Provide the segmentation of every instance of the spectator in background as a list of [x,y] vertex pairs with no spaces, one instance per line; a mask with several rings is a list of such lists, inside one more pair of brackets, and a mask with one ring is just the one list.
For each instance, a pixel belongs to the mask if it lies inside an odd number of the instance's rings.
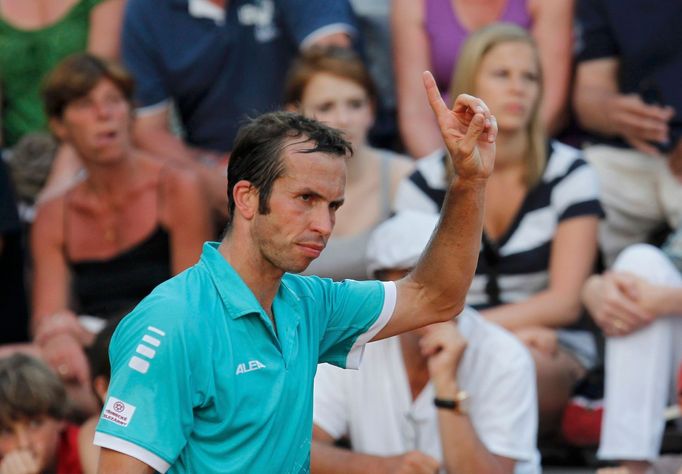
[[[483,98],[497,119],[499,129],[495,167],[486,189],[483,239],[475,276],[467,296],[467,303],[480,310],[484,317],[514,332],[531,350],[537,370],[541,432],[552,430],[558,426],[558,420],[577,380],[597,361],[596,345],[591,333],[579,325],[581,286],[592,272],[597,252],[597,226],[602,212],[598,199],[596,177],[577,150],[547,139],[542,130],[540,113],[543,79],[538,50],[531,35],[519,26],[495,23],[472,34],[463,47],[450,91],[452,97],[465,90]],[[453,173],[447,165],[446,154],[441,151],[418,162],[416,171],[400,186],[395,203],[396,210],[411,209],[435,213],[439,211]]]
[[585,156],[599,175],[603,201],[607,218],[600,232],[600,243],[608,264],[612,264],[619,252],[629,245],[646,241],[654,230],[667,223],[671,228],[678,228],[682,206],[682,187],[679,182],[682,171],[682,89],[679,84],[682,73],[682,30],[671,20],[682,16],[682,3],[673,1],[646,3],[636,0],[579,0],[577,11],[578,32],[577,51],[577,67],[573,103],[577,117],[582,127],[596,136],[585,150]]
[[[225,0],[130,0],[124,19],[122,50],[124,62],[137,83],[136,101],[139,106],[134,138],[141,148],[169,159],[201,163],[201,173],[210,181],[214,206],[220,212],[226,211],[225,172],[217,173],[211,168],[221,164],[223,170],[237,130],[246,117],[276,109],[282,105],[281,84],[290,62],[298,50],[317,44],[334,44],[348,46],[355,29],[348,0],[248,0],[240,2]],[[175,105],[185,134],[184,140],[172,134],[168,126],[171,104]]]
[[391,0],[349,0],[356,16],[362,42],[367,68],[377,88],[378,102],[376,113],[376,120],[370,132],[370,143],[383,148],[401,149],[400,139],[397,127],[397,104],[395,94],[390,20]]
[[59,474],[81,474],[77,445],[78,427],[67,423],[65,419],[68,407],[66,393],[59,378],[46,366],[38,360],[24,354],[16,354],[0,359],[0,472],[4,474],[35,474],[49,472]]
[[412,163],[403,157],[387,150],[373,148],[368,143],[368,133],[374,121],[377,104],[377,92],[368,71],[359,56],[350,49],[337,47],[327,48],[312,48],[301,55],[294,63],[289,72],[285,90],[285,100],[289,108],[316,119],[342,131],[353,146],[353,157],[348,161],[346,188],[344,205],[337,211],[334,232],[321,256],[307,268],[306,273],[341,280],[347,278],[366,280],[366,246],[372,229],[389,216],[393,200],[400,181],[413,170]]
[[[3,94],[0,143],[7,148],[12,148],[23,138],[30,140],[28,134],[47,133],[47,121],[40,96],[41,84],[48,72],[65,57],[76,52],[87,51],[100,56],[113,59],[118,57],[121,22],[125,0],[36,0],[29,2],[22,0],[1,0],[0,5],[0,85]],[[57,153],[50,185],[58,189],[70,181],[76,169],[76,158],[72,149],[63,146]]]
[[19,219],[11,181],[4,162],[0,159],[0,279],[4,282],[0,286],[0,345],[12,343],[28,342],[28,312],[25,288],[24,273],[24,243],[22,225]]
[[679,271],[659,249],[645,244],[636,244],[624,250],[618,257],[611,272],[591,277],[585,285],[583,297],[590,313],[606,335],[604,411],[598,455],[600,459],[621,462],[624,471],[616,471],[628,474],[645,474],[659,455],[665,423],[665,411],[667,404],[676,400],[676,380],[682,357],[682,278]]
[[[410,466],[414,472],[435,472],[440,465],[444,473],[540,473],[539,456],[536,448],[537,408],[533,362],[527,350],[508,332],[488,322],[470,308],[466,308],[454,321],[432,325],[370,344],[366,347],[361,370],[347,371],[325,364],[319,365],[314,385],[313,442],[311,454],[312,473],[400,472]],[[368,265],[370,276],[385,280],[398,280],[415,266],[438,221],[438,216],[406,211],[379,225],[372,234],[368,248]],[[353,451],[331,446],[332,442],[348,436]],[[451,408],[434,406],[434,397],[457,401]]]
[[[31,245],[34,262],[32,324],[36,339],[48,361],[65,380],[89,391],[89,376],[82,347],[92,342],[92,325],[88,330],[77,319],[76,314],[110,318],[130,309],[158,284],[195,263],[201,251],[202,242],[210,237],[210,225],[206,202],[197,178],[190,171],[177,169],[132,147],[130,133],[132,122],[132,80],[127,73],[115,65],[86,54],[80,54],[65,59],[48,77],[44,91],[45,104],[53,131],[60,140],[72,145],[82,159],[87,172],[86,178],[40,206],[32,230]],[[70,304],[72,294],[75,298],[76,305]]]
[[421,71],[432,70],[441,91],[447,89],[455,72],[453,68],[457,62],[462,44],[469,35],[484,26],[497,22],[511,22],[529,30],[539,46],[539,53],[544,72],[543,87],[545,91],[545,100],[542,107],[542,117],[544,125],[551,135],[559,131],[565,118],[571,69],[571,44],[573,8],[573,0],[495,0],[482,3],[468,0],[393,0],[392,15],[392,24],[398,108],[398,122],[403,141],[408,153],[417,159],[425,156],[442,146],[436,123],[430,113],[421,86]]
[[23,0],[3,0],[0,4],[0,80],[3,89],[2,130],[4,146],[12,147],[27,133],[37,131],[47,131],[47,122],[40,97],[40,86],[47,73],[63,58],[73,53],[87,50],[102,57],[116,58],[119,50],[119,32],[124,0],[37,0],[30,2]]

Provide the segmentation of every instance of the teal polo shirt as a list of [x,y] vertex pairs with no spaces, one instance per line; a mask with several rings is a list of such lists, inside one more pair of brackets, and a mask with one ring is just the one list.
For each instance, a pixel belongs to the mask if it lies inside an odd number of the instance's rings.
[[110,353],[112,376],[107,399],[95,434],[95,444],[134,456],[160,472],[196,473],[267,472],[295,473],[308,471],[312,423],[313,380],[318,362],[327,362],[343,367],[358,367],[364,346],[388,321],[395,305],[395,286],[391,283],[346,281],[342,282],[285,273],[273,304],[276,329],[246,284],[217,250],[218,243],[206,243],[198,264],[159,286],[120,323],[111,340]]

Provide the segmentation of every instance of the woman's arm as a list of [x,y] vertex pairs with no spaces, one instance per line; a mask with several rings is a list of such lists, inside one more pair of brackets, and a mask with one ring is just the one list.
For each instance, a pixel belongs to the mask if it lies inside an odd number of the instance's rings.
[[31,230],[30,243],[34,267],[32,287],[32,321],[31,325],[33,334],[46,318],[60,311],[68,309],[69,279],[69,273],[64,254],[65,243],[64,236],[64,197],[58,197],[45,202],[38,207],[36,217]]
[[189,170],[166,166],[161,173],[161,220],[166,226],[170,234],[171,254],[171,266],[173,274],[179,273],[197,262],[202,250],[202,246],[205,241],[210,240],[212,235],[210,205],[196,174]]
[[126,0],[105,0],[92,10],[90,16],[90,21],[87,51],[101,57],[109,59],[118,59],[120,55],[120,38],[123,14]]
[[424,0],[392,0],[391,23],[394,64],[398,110],[398,122],[401,136],[408,153],[415,158],[420,158],[443,146],[438,126],[432,113],[422,84],[422,72],[430,69],[428,38],[424,30]]
[[542,116],[550,137],[560,131],[567,118],[568,93],[570,84],[572,57],[572,36],[574,5],[574,0],[529,0],[529,9],[533,18],[531,32],[537,42],[544,76],[544,95],[542,107]]
[[581,288],[593,269],[597,251],[597,238],[598,216],[580,216],[562,221],[558,226],[552,245],[549,266],[549,288],[519,303],[505,304],[481,312],[486,318],[512,330],[530,326],[561,327],[572,323],[579,317],[581,305],[580,300]]

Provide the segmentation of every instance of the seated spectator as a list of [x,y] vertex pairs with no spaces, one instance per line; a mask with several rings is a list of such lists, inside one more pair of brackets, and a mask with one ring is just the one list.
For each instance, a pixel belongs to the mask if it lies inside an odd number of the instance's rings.
[[[410,466],[416,472],[434,472],[441,466],[442,472],[479,473],[540,473],[539,455],[536,449],[537,409],[533,364],[527,350],[508,332],[488,322],[469,307],[455,319],[369,344],[366,348],[361,369],[357,372],[344,370],[325,364],[319,365],[314,388],[314,423],[311,468],[314,473],[397,472]],[[382,224],[373,232],[368,249],[368,264],[373,275],[386,280],[398,280],[415,266],[437,223],[439,216],[406,211],[395,216]],[[349,438],[352,451],[334,447],[331,443],[344,437]]]
[[577,49],[577,66],[573,102],[577,118],[584,129],[594,135],[585,151],[585,156],[598,174],[606,218],[600,231],[600,245],[609,267],[622,249],[630,245],[647,241],[663,224],[675,229],[682,221],[682,187],[679,180],[682,173],[682,92],[680,85],[682,66],[682,30],[670,19],[682,16],[682,2],[655,2],[647,5],[642,15],[640,2],[629,0],[579,0],[577,11],[578,32]]
[[[125,0],[67,0],[56,2],[52,0],[3,0],[0,7],[0,80],[2,95],[0,145],[12,150],[21,140],[23,145],[28,145],[34,140],[42,141],[48,134],[48,125],[40,94],[41,85],[47,74],[63,59],[73,53],[87,51],[102,57],[113,59],[118,57],[120,30]],[[58,152],[53,174],[55,181],[66,181],[61,175],[73,176],[72,163],[75,157],[73,150],[63,146]],[[22,156],[22,161],[32,161],[32,156]],[[47,174],[40,179],[43,185]],[[20,161],[13,166],[23,166]]]
[[626,248],[618,257],[611,272],[590,277],[584,288],[583,299],[595,321],[606,334],[604,411],[598,455],[600,459],[621,462],[624,469],[618,472],[637,474],[648,472],[650,465],[659,455],[665,423],[664,413],[668,403],[676,401],[675,382],[682,358],[682,277],[679,271],[659,249],[644,243]]
[[[136,102],[139,106],[134,137],[141,148],[167,159],[198,162],[200,171],[211,185],[211,196],[217,210],[224,213],[226,209],[225,180],[224,168],[238,128],[246,117],[277,109],[281,104],[281,80],[297,51],[315,44],[334,44],[349,46],[355,28],[348,0],[249,0],[238,2],[223,0],[181,0],[174,2],[151,0],[131,0],[125,13],[122,39],[122,57],[137,82]],[[174,135],[169,130],[169,116],[174,104],[184,132],[184,140]],[[216,172],[216,165],[223,171]]]
[[[543,78],[536,46],[530,34],[518,26],[496,23],[472,34],[463,47],[451,88],[453,97],[464,91],[477,95],[487,104],[499,123],[495,167],[486,189],[483,239],[475,276],[468,294],[467,303],[480,310],[484,317],[514,332],[531,350],[537,368],[541,432],[554,429],[576,382],[596,361],[596,345],[590,332],[577,326],[581,312],[580,289],[594,267],[597,250],[597,227],[602,211],[599,203],[595,176],[578,151],[557,142],[549,142],[542,131],[539,108],[541,102]],[[400,186],[396,200],[396,210],[410,209],[432,212],[439,212],[452,173],[446,166],[444,152],[440,151],[418,162],[416,172]]]
[[316,119],[342,131],[353,146],[353,157],[347,162],[347,178],[344,204],[336,214],[336,222],[333,234],[321,256],[310,264],[305,273],[341,280],[345,278],[360,280],[366,279],[366,247],[370,232],[379,223],[389,216],[393,200],[400,181],[413,170],[412,163],[404,157],[387,150],[373,148],[368,143],[368,133],[374,121],[377,102],[376,89],[367,69],[357,54],[349,49],[334,47],[330,48],[313,48],[303,53],[294,63],[289,73],[285,90],[285,99],[289,108]]
[[92,342],[93,332],[81,325],[75,314],[105,319],[117,316],[132,308],[158,284],[196,262],[204,240],[209,238],[211,232],[206,200],[197,179],[190,171],[177,169],[132,147],[130,139],[132,80],[122,69],[87,54],[79,54],[66,59],[49,75],[44,92],[46,108],[53,131],[60,140],[73,146],[83,161],[87,174],[80,182],[40,206],[32,230],[31,245],[34,262],[32,324],[36,339],[48,361],[64,379],[87,389],[89,379],[82,347]]
[[61,474],[77,474],[82,473],[77,450],[78,427],[67,423],[65,419],[67,411],[67,399],[65,390],[59,378],[42,362],[25,354],[16,354],[0,359],[0,472],[4,474],[54,473]]
[[398,107],[398,121],[403,141],[409,154],[416,158],[424,157],[440,147],[441,141],[437,125],[430,112],[421,87],[421,73],[425,70],[432,70],[440,90],[447,89],[457,69],[453,67],[457,64],[461,48],[468,36],[480,28],[496,22],[510,22],[529,30],[539,46],[539,56],[545,72],[543,83],[545,94],[541,116],[546,127],[552,135],[560,130],[565,120],[571,71],[573,1],[513,0],[495,0],[483,2],[460,0],[393,0],[392,11],[393,49]]

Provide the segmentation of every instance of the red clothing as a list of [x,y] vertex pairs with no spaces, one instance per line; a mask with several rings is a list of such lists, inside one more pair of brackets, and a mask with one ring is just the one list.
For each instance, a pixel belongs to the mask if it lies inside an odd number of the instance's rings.
[[82,474],[82,468],[79,456],[78,441],[78,434],[80,430],[79,426],[69,424],[63,432],[59,444],[57,451],[57,465],[56,474]]

